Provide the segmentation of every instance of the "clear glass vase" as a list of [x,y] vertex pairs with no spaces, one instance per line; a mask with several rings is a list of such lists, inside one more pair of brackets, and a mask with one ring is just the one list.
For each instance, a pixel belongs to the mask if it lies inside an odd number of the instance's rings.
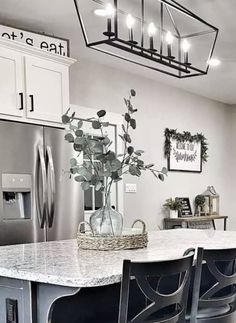
[[110,198],[111,197],[109,197],[103,207],[97,210],[91,215],[90,220],[90,224],[92,228],[94,233],[97,235],[110,235],[117,236],[121,235],[123,227],[123,217],[121,214],[111,207]]

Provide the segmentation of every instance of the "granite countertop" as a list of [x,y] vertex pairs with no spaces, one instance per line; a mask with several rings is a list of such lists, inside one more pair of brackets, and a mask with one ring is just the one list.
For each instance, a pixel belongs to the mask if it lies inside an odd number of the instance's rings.
[[101,286],[119,282],[121,278],[123,259],[129,259],[139,261],[151,261],[169,259],[180,257],[187,248],[200,246],[213,249],[226,248],[236,248],[236,232],[231,232],[204,230],[180,229],[176,230],[149,232],[149,243],[147,249],[115,251],[97,251],[79,250],[77,246],[76,240],[69,240],[54,242],[37,243],[21,245],[7,246],[0,247],[0,276],[65,286],[74,287],[88,287]]

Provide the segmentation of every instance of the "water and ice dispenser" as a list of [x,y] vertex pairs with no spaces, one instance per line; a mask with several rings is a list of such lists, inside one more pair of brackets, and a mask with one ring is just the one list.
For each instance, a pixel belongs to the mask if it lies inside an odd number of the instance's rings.
[[2,174],[2,191],[3,197],[2,195],[3,201],[3,220],[10,220],[31,219],[31,210],[32,188],[32,176],[28,174]]

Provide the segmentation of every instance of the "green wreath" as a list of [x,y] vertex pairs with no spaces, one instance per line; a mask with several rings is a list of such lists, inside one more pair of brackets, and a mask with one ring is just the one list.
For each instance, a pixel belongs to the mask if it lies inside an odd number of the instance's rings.
[[207,153],[208,151],[208,144],[206,139],[204,135],[202,134],[191,135],[191,133],[186,131],[182,133],[178,133],[176,129],[172,129],[166,128],[165,131],[165,136],[164,153],[166,158],[171,156],[170,155],[171,149],[172,149],[171,144],[171,139],[174,139],[180,142],[186,142],[184,141],[194,142],[198,143],[201,142],[201,157],[204,162],[207,162],[208,158],[209,157]]

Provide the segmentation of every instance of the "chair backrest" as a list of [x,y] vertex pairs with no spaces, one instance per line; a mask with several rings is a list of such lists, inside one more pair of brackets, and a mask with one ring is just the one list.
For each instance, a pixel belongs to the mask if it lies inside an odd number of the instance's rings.
[[[155,322],[170,323],[180,323],[185,322],[185,318],[191,271],[194,254],[180,259],[157,262],[132,262],[128,260],[124,260],[123,267],[123,274],[121,288],[119,318],[118,323],[135,322],[153,322],[153,318],[155,314]],[[128,319],[128,314],[130,291],[130,283],[132,278],[134,277],[140,290],[147,300],[146,306],[133,317]],[[168,279],[170,276],[173,280],[174,276],[176,283],[176,289],[169,293],[159,291],[162,279]],[[166,314],[163,316],[163,312]]]
[[[226,249],[204,250],[199,247],[197,254],[197,260],[194,280],[193,289],[193,294],[191,316],[191,323],[196,322],[196,319],[198,308],[211,307],[216,307],[235,304],[236,298],[236,249]],[[208,282],[208,286],[206,286],[206,282]],[[203,270],[203,265],[204,267],[204,273]]]

